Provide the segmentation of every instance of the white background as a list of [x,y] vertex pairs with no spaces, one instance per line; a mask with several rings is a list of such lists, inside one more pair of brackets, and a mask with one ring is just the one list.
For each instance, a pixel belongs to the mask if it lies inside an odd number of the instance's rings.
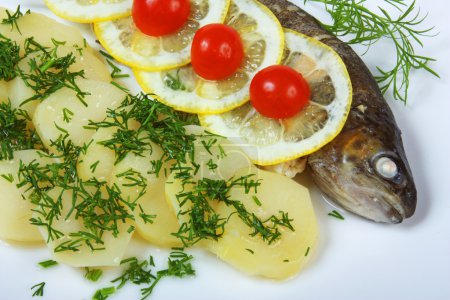
[[[419,53],[435,57],[438,61],[430,65],[440,74],[441,80],[423,72],[412,72],[409,105],[388,99],[401,129],[406,150],[418,190],[418,204],[417,211],[413,218],[399,225],[381,225],[366,221],[343,212],[346,220],[342,221],[326,216],[332,209],[314,189],[314,205],[319,219],[321,233],[319,249],[308,266],[298,277],[286,282],[276,282],[244,276],[205,252],[193,252],[196,258],[194,264],[197,274],[196,278],[179,280],[164,280],[158,285],[150,299],[271,299],[350,300],[371,299],[450,300],[450,91],[450,42],[449,19],[450,3],[445,0],[417,0],[422,12],[428,12],[427,25],[436,26],[437,36],[424,40],[425,49],[417,49]],[[30,286],[43,281],[47,282],[44,299],[90,299],[96,289],[109,285],[108,281],[116,275],[113,270],[107,272],[102,282],[98,284],[92,284],[83,279],[83,271],[61,266],[43,271],[36,263],[49,258],[47,251],[41,247],[28,247],[0,242],[0,299],[31,299]],[[383,44],[373,49],[363,58],[372,70],[377,65],[388,65],[393,58]],[[151,253],[162,261],[166,252],[138,244],[127,254],[143,256]],[[19,1],[1,0],[0,4],[14,9],[19,2],[26,8],[42,11],[42,1],[36,0]],[[125,288],[112,299],[140,299],[137,287]],[[323,20],[327,19],[320,6],[307,5],[305,9]],[[89,26],[81,26],[86,33],[90,33]],[[375,6],[383,1],[369,1]],[[298,4],[303,7],[303,1],[297,0]]]

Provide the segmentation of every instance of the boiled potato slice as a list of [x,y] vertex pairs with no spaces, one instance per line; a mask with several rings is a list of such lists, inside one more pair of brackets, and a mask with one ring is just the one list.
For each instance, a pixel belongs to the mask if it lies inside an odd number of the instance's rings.
[[9,95],[9,82],[3,81],[5,80],[0,80],[0,103],[7,102]]
[[13,29],[9,24],[0,24],[0,33],[6,37],[16,41],[21,47],[21,54],[24,55],[24,41],[31,36],[37,42],[43,46],[50,47],[54,46],[52,39],[62,42],[66,42],[66,46],[71,46],[76,45],[83,48],[84,43],[84,39],[79,29],[75,27],[62,24],[55,20],[38,13],[29,13],[31,14],[26,14],[17,20],[17,25],[20,29],[20,33],[14,25]]
[[22,78],[19,76],[9,82],[9,88],[8,97],[11,101],[11,105],[13,108],[22,109],[26,111],[31,118],[35,111],[38,104],[39,104],[39,100],[31,101],[26,103],[22,105],[22,102],[36,95],[32,88],[26,85]]
[[[102,61],[89,51],[82,51],[81,54],[72,47],[62,46],[58,46],[57,57],[62,57],[67,55],[72,52],[76,60],[69,68],[68,72],[77,72],[84,69],[84,78],[87,79],[110,82],[111,78],[107,66]],[[33,116],[37,106],[40,102],[40,99],[33,100],[22,105],[24,101],[34,96],[35,94],[34,90],[26,84],[24,80],[19,76],[18,76],[9,82],[9,92],[8,97],[9,97],[13,108],[20,108],[26,110],[31,117]],[[31,55],[21,61],[18,66],[21,70],[27,74],[30,72],[30,68],[29,63],[31,59],[35,59],[36,56]],[[32,81],[31,84],[35,84]]]
[[[81,231],[89,231],[85,227],[81,218],[76,219],[73,212],[67,219],[67,216],[72,206],[72,199],[73,193],[69,189],[63,192],[61,188],[55,188],[48,192],[49,196],[55,199],[61,196],[61,217],[53,219],[52,227],[65,235],[52,241],[48,241],[48,233],[46,226],[40,226],[39,229],[44,239],[48,242],[47,246],[56,261],[75,267],[89,267],[118,266],[127,248],[132,236],[128,231],[133,224],[131,221],[123,222],[118,219],[119,235],[115,238],[111,231],[105,231],[102,237],[103,244],[93,244],[93,248],[106,248],[103,250],[98,250],[92,251],[85,243],[81,242],[77,252],[68,250],[62,251],[54,251],[58,246],[65,242],[72,242],[78,238],[68,235],[74,233]],[[34,217],[40,217],[40,214],[34,212]]]
[[[79,162],[77,168],[79,177],[83,180],[88,180],[95,177],[97,180],[102,181],[110,182],[112,178],[112,173],[116,160],[116,156],[115,151],[100,144],[102,142],[109,140],[113,138],[118,129],[117,127],[104,127],[97,130],[92,137],[92,141],[89,145],[88,149],[85,153],[81,153]],[[140,126],[138,122],[133,120],[129,120],[128,127],[131,130],[137,130]]]
[[43,240],[36,226],[30,224],[30,220],[34,206],[26,196],[30,193],[26,191],[30,186],[19,188],[16,186],[19,182],[18,175],[20,162],[26,165],[34,161],[42,165],[58,162],[55,158],[42,157],[37,150],[22,150],[14,152],[14,159],[7,161],[0,161],[0,190],[2,194],[0,198],[0,238],[16,241],[25,242],[38,242]]
[[116,158],[114,150],[107,148],[100,144],[97,143],[108,140],[113,138],[114,133],[117,132],[117,128],[113,127],[109,127],[107,128],[99,128],[96,133],[92,137],[92,141],[88,148],[88,151],[80,155],[80,159],[77,168],[79,177],[83,180],[88,180],[92,178],[95,178],[100,181],[110,181],[112,176],[112,172]]
[[[155,245],[163,247],[176,247],[181,246],[181,241],[170,233],[178,232],[179,226],[176,217],[166,201],[164,195],[165,179],[164,170],[159,171],[159,177],[152,173],[153,169],[151,161],[157,161],[163,156],[163,150],[157,145],[151,142],[151,147],[152,151],[147,151],[142,157],[131,153],[115,167],[113,173],[115,177],[114,182],[118,184],[123,194],[132,201],[137,198],[142,188],[137,186],[127,186],[132,182],[124,176],[119,176],[132,169],[135,172],[139,172],[146,181],[146,191],[137,202],[138,205],[134,212],[137,232],[146,240]],[[145,222],[140,215],[142,212],[149,215],[156,215],[153,219],[153,223]]]
[[[282,234],[281,238],[269,245],[259,236],[249,236],[252,231],[248,226],[244,224],[237,214],[233,214],[226,225],[223,237],[216,242],[209,243],[209,250],[214,253],[221,259],[244,272],[253,275],[276,279],[285,279],[293,276],[299,272],[313,252],[318,233],[318,227],[308,190],[287,177],[259,169],[256,178],[261,179],[261,184],[256,195],[262,205],[260,207],[253,198],[254,192],[245,193],[243,187],[233,187],[230,192],[230,199],[241,201],[249,212],[254,213],[262,220],[266,220],[274,215],[278,216],[280,211],[288,213],[289,218],[294,220],[291,223],[295,231],[282,227],[278,227]],[[222,203],[217,207],[217,212],[223,216],[228,216],[234,212],[231,208]],[[246,170],[237,172],[236,177],[248,174]]]
[[248,157],[241,147],[238,146],[227,139],[219,136],[212,135],[204,131],[202,127],[193,125],[185,126],[187,134],[194,134],[198,136],[195,142],[195,148],[193,157],[188,156],[189,166],[195,168],[192,163],[199,165],[198,171],[193,177],[197,179],[207,178],[217,180],[227,180],[231,178],[237,170],[244,168],[251,169],[253,165]]
[[[82,91],[91,93],[85,96],[83,100],[87,103],[87,107],[77,98],[74,90],[66,88],[61,89],[50,96],[37,106],[33,119],[33,122],[38,133],[46,147],[54,151],[56,150],[51,146],[51,141],[57,140],[59,136],[64,135],[61,129],[67,131],[70,140],[77,146],[82,146],[90,142],[95,131],[84,128],[91,121],[98,122],[104,120],[107,114],[107,109],[113,109],[119,106],[126,95],[123,91],[105,82],[90,80],[77,80],[78,85]],[[64,113],[71,112],[70,120],[64,120]],[[62,128],[58,130],[57,126]]]

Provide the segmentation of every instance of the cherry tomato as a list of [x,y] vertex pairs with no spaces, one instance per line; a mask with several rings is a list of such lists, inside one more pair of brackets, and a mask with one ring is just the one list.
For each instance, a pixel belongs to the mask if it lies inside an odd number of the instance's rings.
[[133,20],[139,30],[148,35],[153,36],[164,36],[175,32],[181,28],[186,22],[190,13],[190,0],[134,0],[132,10],[132,14]]
[[209,80],[222,80],[232,75],[241,66],[244,56],[243,44],[238,32],[230,26],[219,24],[209,24],[199,29],[194,36],[191,52],[191,61],[194,71],[203,78]]
[[252,104],[258,112],[267,117],[279,119],[292,117],[309,103],[310,90],[308,84],[301,74],[288,66],[275,65],[266,68],[258,72],[253,79],[250,86],[250,98]]

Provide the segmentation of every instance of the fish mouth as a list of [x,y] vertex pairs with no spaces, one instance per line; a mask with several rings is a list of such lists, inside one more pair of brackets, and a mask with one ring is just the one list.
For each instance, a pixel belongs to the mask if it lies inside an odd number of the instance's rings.
[[406,188],[407,192],[399,194],[393,191],[391,187],[381,180],[375,177],[367,176],[361,174],[348,177],[332,178],[326,179],[313,173],[313,179],[323,192],[334,202],[351,212],[362,217],[376,222],[396,224],[400,223],[414,213],[416,196],[414,188]]
[[364,186],[355,186],[353,185],[348,187],[346,192],[337,199],[338,202],[350,211],[367,219],[381,223],[389,223],[396,224],[401,222],[408,217],[407,210],[400,196],[389,192],[381,188],[375,189]]

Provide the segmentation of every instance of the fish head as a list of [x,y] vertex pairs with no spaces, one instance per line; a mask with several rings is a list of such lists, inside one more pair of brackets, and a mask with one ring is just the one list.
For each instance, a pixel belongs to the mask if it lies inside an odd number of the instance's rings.
[[391,223],[399,223],[413,215],[416,205],[416,191],[414,181],[400,139],[386,138],[386,135],[381,135],[379,130],[373,130],[365,127],[343,132],[336,140],[326,146],[319,156],[313,154],[308,158],[314,180],[325,193],[344,208],[354,213],[376,222]]

